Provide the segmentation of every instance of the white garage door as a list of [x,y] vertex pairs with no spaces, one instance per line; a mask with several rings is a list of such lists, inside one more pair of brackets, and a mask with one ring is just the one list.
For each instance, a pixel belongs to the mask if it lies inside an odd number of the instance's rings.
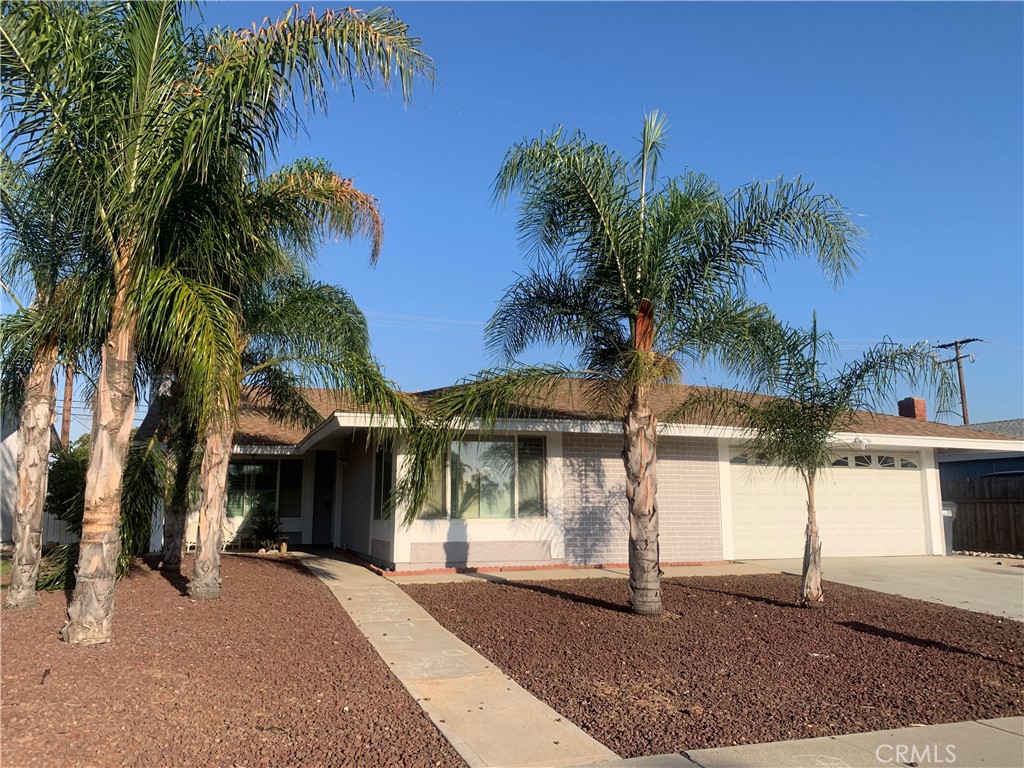
[[[816,504],[823,556],[926,555],[925,510],[920,456],[916,454],[880,454],[850,454],[839,457],[836,467],[819,474],[816,484]],[[802,482],[795,473],[749,463],[746,456],[734,454],[730,466],[733,515],[734,552],[737,559],[802,557],[806,522],[806,493]]]

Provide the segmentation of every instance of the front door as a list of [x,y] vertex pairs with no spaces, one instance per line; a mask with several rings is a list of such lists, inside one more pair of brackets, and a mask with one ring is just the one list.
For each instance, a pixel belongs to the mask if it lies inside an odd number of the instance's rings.
[[313,504],[312,537],[311,545],[320,546],[331,546],[333,542],[333,527],[334,501],[337,465],[336,452],[332,451],[315,451],[315,466]]

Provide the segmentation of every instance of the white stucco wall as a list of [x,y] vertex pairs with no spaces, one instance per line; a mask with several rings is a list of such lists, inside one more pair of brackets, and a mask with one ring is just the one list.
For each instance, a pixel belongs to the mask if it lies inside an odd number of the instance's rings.
[[[623,439],[621,435],[566,434],[564,438],[566,560],[572,564],[622,564],[628,562],[628,524],[625,491],[625,471],[622,459]],[[659,438],[657,467],[660,551],[662,563],[719,561],[723,559],[723,542],[721,516],[718,443],[713,439],[670,436]]]
[[13,523],[17,499],[17,471],[16,467],[17,439],[16,426],[13,419],[3,414],[0,418],[0,540],[7,542],[12,540],[13,532]]

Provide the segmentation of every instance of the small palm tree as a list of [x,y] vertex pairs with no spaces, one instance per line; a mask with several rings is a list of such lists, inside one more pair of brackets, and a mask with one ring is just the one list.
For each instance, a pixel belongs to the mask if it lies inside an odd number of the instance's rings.
[[[434,428],[412,439],[413,462],[397,493],[413,514],[425,500],[439,460],[476,418],[486,427],[526,404],[542,404],[548,390],[568,375],[582,397],[596,398],[622,416],[629,525],[629,598],[634,613],[661,613],[656,467],[659,414],[651,408],[652,387],[679,381],[683,364],[714,356],[729,367],[742,369],[761,357],[763,337],[775,324],[770,311],[745,299],[744,280],[749,272],[762,273],[769,260],[812,255],[836,284],[854,267],[859,230],[832,196],[815,194],[802,180],[750,184],[726,195],[707,177],[693,172],[667,180],[658,176],[666,121],[655,112],[645,118],[636,157],[631,162],[579,132],[566,137],[561,130],[511,147],[494,184],[500,202],[516,191],[522,196],[518,229],[535,263],[506,293],[486,329],[488,344],[504,365],[481,373],[435,399],[427,423]],[[578,368],[516,365],[517,358],[534,343],[570,345],[578,354]]]
[[863,411],[875,410],[893,398],[901,382],[935,389],[939,410],[946,408],[953,394],[953,383],[948,371],[925,342],[906,347],[884,339],[858,358],[829,373],[828,368],[839,352],[832,335],[819,331],[815,315],[809,330],[789,329],[777,340],[775,357],[754,375],[752,393],[708,391],[691,399],[686,408],[705,411],[714,420],[714,412],[727,414],[754,432],[744,445],[756,462],[796,470],[806,489],[807,520],[799,602],[808,607],[824,603],[821,581],[821,543],[817,518],[815,491],[818,474],[832,466],[838,451],[848,447],[837,440],[837,435],[871,417]]

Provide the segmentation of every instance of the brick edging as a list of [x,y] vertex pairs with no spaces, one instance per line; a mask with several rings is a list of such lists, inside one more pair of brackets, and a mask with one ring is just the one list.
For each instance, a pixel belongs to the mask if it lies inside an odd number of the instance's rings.
[[[561,563],[544,565],[460,567],[453,567],[413,570],[389,570],[369,562],[349,551],[335,547],[335,551],[346,556],[355,562],[382,577],[460,574],[481,574],[549,570],[628,569],[628,563],[577,565]],[[728,560],[717,561],[684,561],[661,563],[661,567],[694,567],[724,565],[736,562]]]

